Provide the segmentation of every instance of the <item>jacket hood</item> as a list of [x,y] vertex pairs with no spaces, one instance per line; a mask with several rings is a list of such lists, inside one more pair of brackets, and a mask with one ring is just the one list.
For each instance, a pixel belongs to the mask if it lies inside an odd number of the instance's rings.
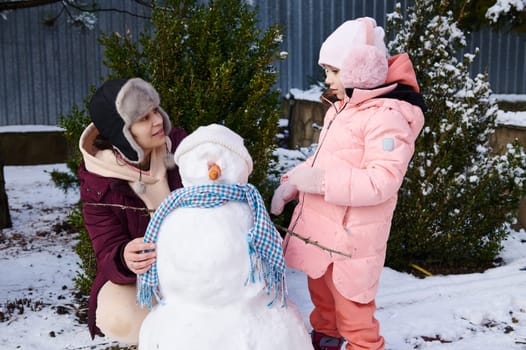
[[405,101],[415,106],[417,106],[424,112],[428,111],[423,97],[420,93],[414,91],[411,87],[403,84],[397,84],[397,87],[393,90],[383,95],[379,95],[378,98],[388,98],[400,100]]
[[[166,167],[163,161],[166,151],[166,147],[160,147],[153,151],[151,155],[150,171],[140,171],[134,166],[129,164],[123,159],[119,157],[120,153],[117,153],[110,149],[100,150],[93,146],[93,142],[99,132],[93,123],[86,127],[79,140],[79,148],[82,154],[85,164],[87,170],[100,176],[109,177],[125,180],[131,182],[141,181],[145,184],[153,184],[158,182],[164,175],[166,171]],[[168,147],[171,147],[171,141],[167,138]]]
[[391,109],[396,110],[403,115],[412,130],[413,136],[416,139],[424,125],[424,114],[426,107],[417,82],[416,75],[409,57],[406,52],[389,58],[389,67],[386,85],[373,89],[346,89],[347,94],[350,98],[348,104],[353,105],[360,104],[359,109],[366,109],[375,106],[382,106]]
[[386,80],[386,84],[397,83],[405,85],[411,87],[412,90],[416,92],[420,92],[415,73],[412,63],[407,53],[402,53],[388,58],[388,71]]
[[412,63],[407,53],[403,53],[388,58],[388,70],[385,84],[374,89],[347,88],[346,93],[349,98],[348,102],[352,105],[362,103],[373,98],[389,98],[403,100],[421,108],[425,112],[426,107],[423,99],[419,92],[420,92],[415,73]]

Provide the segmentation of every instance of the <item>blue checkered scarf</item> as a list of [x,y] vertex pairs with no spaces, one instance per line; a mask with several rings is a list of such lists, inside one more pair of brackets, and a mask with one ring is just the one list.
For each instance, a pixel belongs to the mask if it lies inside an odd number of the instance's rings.
[[[165,199],[154,213],[148,225],[144,238],[145,243],[156,242],[159,230],[164,219],[172,211],[180,207],[209,208],[218,207],[232,200],[247,202],[254,216],[254,224],[247,234],[248,249],[250,260],[250,274],[249,278],[252,283],[258,278],[264,278],[267,288],[267,295],[273,294],[273,299],[269,302],[269,306],[280,296],[284,305],[286,292],[285,283],[285,264],[283,256],[281,236],[271,221],[260,194],[252,184],[245,184],[235,184],[227,185],[215,184],[185,187],[171,192]],[[155,296],[158,301],[162,302],[159,287],[156,261],[149,270],[143,274],[138,275],[137,282],[138,286],[137,299],[142,306],[147,305],[150,309],[152,306],[152,297]]]

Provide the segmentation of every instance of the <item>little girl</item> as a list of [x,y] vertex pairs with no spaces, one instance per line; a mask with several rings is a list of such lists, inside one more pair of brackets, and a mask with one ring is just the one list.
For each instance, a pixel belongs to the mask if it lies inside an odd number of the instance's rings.
[[308,286],[314,309],[310,315],[313,347],[318,350],[338,350],[346,340],[346,350],[384,350],[384,340],[379,331],[379,324],[374,315],[376,310],[375,299],[384,262],[391,222],[397,199],[397,194],[414,151],[414,143],[424,124],[423,111],[425,107],[411,62],[406,53],[387,58],[383,29],[371,18],[361,18],[343,23],[322,44],[318,63],[325,69],[331,106],[325,115],[324,123],[314,155],[285,174],[272,199],[271,213],[280,215],[285,204],[293,199],[298,199],[284,243],[285,258],[288,266],[302,271],[308,275]]

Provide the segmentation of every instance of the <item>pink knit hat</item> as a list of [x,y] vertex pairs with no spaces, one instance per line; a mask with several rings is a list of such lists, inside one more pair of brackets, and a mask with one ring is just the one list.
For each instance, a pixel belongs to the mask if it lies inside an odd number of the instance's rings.
[[376,26],[376,21],[368,16],[354,20],[346,21],[337,28],[324,42],[321,47],[318,65],[329,65],[340,70],[341,79],[345,88],[356,88],[369,89],[381,85],[385,82],[387,75],[387,50],[384,41],[385,34],[383,28]]

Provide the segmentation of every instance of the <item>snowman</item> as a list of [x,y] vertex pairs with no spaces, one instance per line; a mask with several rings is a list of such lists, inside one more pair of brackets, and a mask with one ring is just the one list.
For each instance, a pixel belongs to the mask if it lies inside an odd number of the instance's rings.
[[310,337],[295,304],[286,299],[285,278],[285,267],[280,237],[270,219],[257,189],[247,182],[252,169],[252,160],[240,136],[222,125],[213,124],[199,128],[182,141],[174,155],[184,187],[172,192],[154,213],[145,235],[145,241],[157,243],[157,260],[150,270],[138,277],[138,301],[152,308],[154,297],[157,302],[142,324],[139,339],[139,350],[176,350],[180,349],[203,350],[221,349],[236,350],[305,350],[312,349]]

